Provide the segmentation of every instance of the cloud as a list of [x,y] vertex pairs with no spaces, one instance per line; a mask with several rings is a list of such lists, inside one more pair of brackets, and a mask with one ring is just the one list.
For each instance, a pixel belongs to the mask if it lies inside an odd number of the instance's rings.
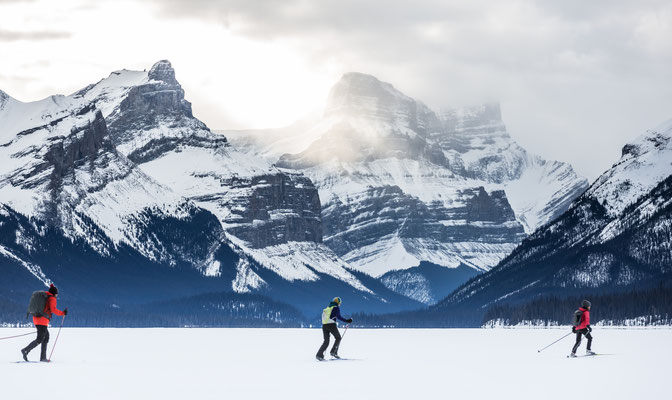
[[[593,178],[618,158],[622,145],[643,131],[672,116],[669,100],[672,96],[672,4],[667,0],[563,0],[514,0],[503,2],[480,0],[417,0],[411,1],[353,0],[326,1],[310,0],[155,0],[139,2],[130,14],[128,1],[73,2],[68,8],[47,0],[42,3],[11,5],[13,12],[4,12],[0,41],[18,43],[5,46],[13,57],[3,56],[3,72],[17,74],[10,68],[60,84],[67,75],[71,85],[81,85],[116,68],[133,68],[166,56],[172,60],[196,110],[207,116],[207,123],[214,128],[229,128],[233,119],[241,123],[282,109],[273,101],[283,102],[286,92],[296,93],[298,85],[325,87],[341,72],[358,71],[372,74],[436,109],[499,100],[510,133],[527,149],[548,158],[572,162],[583,173]],[[27,72],[23,66],[38,58],[52,60],[52,66],[36,66]],[[249,109],[247,115],[231,105],[246,104],[240,93],[248,93]],[[258,84],[261,78],[293,82],[286,85]],[[317,103],[318,91],[305,91],[306,96],[315,96],[304,103]],[[72,38],[56,46],[47,40]],[[14,91],[26,91],[27,85],[15,85]],[[291,80],[286,71],[291,67],[295,72]],[[217,84],[200,84],[207,79]]]
[[622,145],[645,129],[671,117],[672,79],[668,69],[672,62],[672,3],[666,0],[618,1],[551,0],[494,2],[483,0],[462,1],[418,0],[411,2],[385,2],[374,0],[309,1],[305,0],[264,1],[155,0],[158,13],[162,18],[186,18],[224,25],[233,34],[265,41],[287,41],[312,57],[316,65],[335,60],[346,70],[371,73],[436,108],[469,104],[500,99],[509,129],[523,146],[546,157],[570,161],[590,177],[595,177],[617,159]]
[[57,40],[70,38],[72,34],[68,32],[62,31],[18,31],[4,30],[0,29],[0,42],[29,41]]
[[[525,80],[538,80],[557,85],[610,77],[614,79],[667,76],[672,54],[672,4],[666,1],[646,0],[636,2],[599,0],[589,2],[574,0],[559,2],[552,0],[495,2],[480,0],[467,1],[419,0],[412,2],[383,2],[372,0],[312,1],[299,0],[267,1],[155,0],[161,16],[171,18],[194,18],[224,25],[234,34],[261,40],[288,40],[312,54],[316,62],[336,58],[344,65],[366,70],[388,80],[400,76],[394,83],[408,86],[434,103],[488,96],[496,96]],[[437,83],[445,89],[439,98],[436,92]]]

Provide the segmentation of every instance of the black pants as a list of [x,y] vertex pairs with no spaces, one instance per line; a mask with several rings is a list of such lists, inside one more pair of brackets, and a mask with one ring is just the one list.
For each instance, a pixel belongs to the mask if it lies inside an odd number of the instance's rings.
[[27,353],[29,352],[40,344],[41,344],[41,353],[40,360],[47,360],[47,347],[49,340],[49,334],[47,326],[41,325],[36,325],[37,331],[37,338],[32,342],[25,348],[23,350]]
[[585,335],[587,339],[587,345],[586,349],[590,351],[591,349],[592,337],[590,333],[587,328],[583,328],[585,329],[578,330],[576,333],[576,341],[574,346],[572,350],[572,353],[576,353],[577,350],[580,345],[583,336]]
[[324,340],[322,344],[317,353],[317,357],[324,357],[324,352],[329,345],[330,339],[330,334],[334,336],[335,342],[330,352],[332,354],[337,354],[341,339],[341,336],[336,323],[331,323],[327,324],[323,324],[322,328]]

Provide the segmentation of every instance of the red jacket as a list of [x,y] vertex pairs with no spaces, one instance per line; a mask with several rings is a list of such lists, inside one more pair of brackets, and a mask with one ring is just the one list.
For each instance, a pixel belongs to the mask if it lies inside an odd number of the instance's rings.
[[41,317],[33,316],[33,322],[35,326],[39,325],[48,326],[53,313],[59,316],[63,316],[64,315],[63,311],[57,309],[57,301],[55,296],[48,292],[47,291],[48,296],[47,298],[47,302],[45,306],[44,313],[47,314],[47,317]]
[[583,329],[585,329],[589,324],[590,326],[590,317],[589,310],[586,309],[581,307],[579,310],[583,311],[581,318],[580,323],[576,328],[577,331]]

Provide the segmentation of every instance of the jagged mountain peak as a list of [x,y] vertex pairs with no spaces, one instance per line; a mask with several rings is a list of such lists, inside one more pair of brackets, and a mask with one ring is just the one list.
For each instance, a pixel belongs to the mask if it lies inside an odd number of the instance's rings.
[[406,97],[391,84],[380,80],[376,77],[369,74],[358,72],[348,72],[343,74],[339,81],[332,87],[332,91],[337,90],[348,90],[348,92],[354,94],[375,96],[382,94],[391,94],[400,95]]
[[424,127],[424,120],[431,112],[428,107],[398,90],[391,84],[380,80],[372,75],[356,72],[350,72],[343,75],[341,79],[331,88],[325,110],[325,116],[331,115],[370,118],[374,118],[384,122],[411,128]]
[[148,74],[149,78],[153,80],[158,80],[163,81],[167,83],[172,83],[177,84],[175,76],[175,71],[170,61],[166,60],[160,60],[153,65],[150,70]]
[[648,130],[632,142],[625,145],[622,150],[622,157],[638,157],[649,151],[660,151],[672,145],[672,120],[668,120],[654,129]]

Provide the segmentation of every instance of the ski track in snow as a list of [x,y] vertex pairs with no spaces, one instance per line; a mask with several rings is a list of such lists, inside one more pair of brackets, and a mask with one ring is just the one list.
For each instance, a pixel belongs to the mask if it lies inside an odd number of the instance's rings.
[[[349,329],[338,352],[347,360],[336,362],[318,362],[313,357],[323,338],[319,329],[102,329],[65,327],[61,333],[51,364],[15,362],[20,359],[19,349],[32,340],[32,336],[0,342],[0,370],[2,399],[25,399],[37,390],[49,388],[49,398],[73,400],[86,399],[202,399],[214,397],[252,399],[428,399],[451,398],[484,399],[566,399],[576,397],[576,386],[581,385],[579,397],[587,399],[661,399],[669,397],[668,375],[672,362],[672,329],[594,329],[593,350],[610,355],[566,359],[573,343],[571,335],[541,353],[536,351],[564,335],[570,329],[493,329],[373,330]],[[28,328],[2,328],[0,337],[30,332]],[[37,348],[28,356],[33,361],[39,356]],[[58,329],[51,328],[52,344]],[[585,340],[579,353],[585,352]]]

